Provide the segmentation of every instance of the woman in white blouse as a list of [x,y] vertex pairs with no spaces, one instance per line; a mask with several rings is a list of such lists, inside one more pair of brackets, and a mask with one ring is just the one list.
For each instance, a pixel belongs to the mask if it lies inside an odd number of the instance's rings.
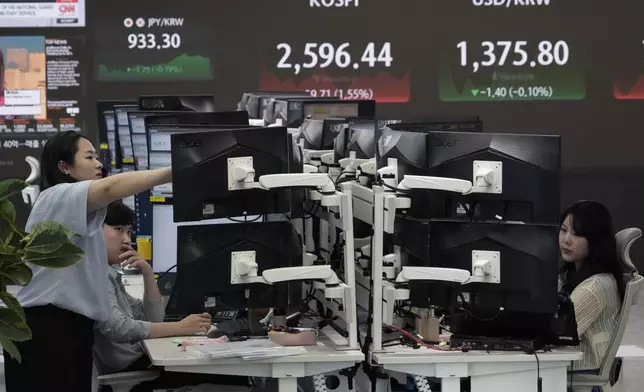
[[580,201],[568,208],[562,215],[559,237],[559,244],[562,258],[565,263],[560,275],[560,284],[562,289],[569,294],[574,305],[581,350],[584,354],[583,359],[574,363],[573,371],[597,371],[606,355],[610,342],[617,329],[620,311],[625,292],[625,282],[617,253],[617,248],[611,216],[607,208],[601,204],[593,201]]

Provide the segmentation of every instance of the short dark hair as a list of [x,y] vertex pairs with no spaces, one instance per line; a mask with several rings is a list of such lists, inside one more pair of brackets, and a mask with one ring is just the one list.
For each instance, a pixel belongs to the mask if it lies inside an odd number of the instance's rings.
[[624,300],[625,284],[622,267],[618,257],[617,247],[614,228],[611,215],[608,209],[600,203],[595,201],[584,200],[576,203],[565,210],[561,217],[560,224],[562,224],[568,215],[572,219],[572,229],[576,235],[586,238],[588,245],[588,257],[583,262],[579,271],[572,265],[567,265],[564,269],[566,273],[566,291],[572,293],[575,287],[586,279],[596,274],[604,273],[611,274],[616,281],[620,298]]
[[135,216],[134,212],[130,208],[120,201],[115,201],[108,204],[107,211],[104,223],[110,226],[125,226],[134,224]]
[[78,141],[85,136],[75,131],[66,131],[60,132],[49,138],[45,144],[41,154],[40,167],[40,183],[41,191],[62,183],[69,183],[78,182],[72,176],[62,173],[57,165],[62,161],[70,165],[74,165],[75,156],[78,151]]

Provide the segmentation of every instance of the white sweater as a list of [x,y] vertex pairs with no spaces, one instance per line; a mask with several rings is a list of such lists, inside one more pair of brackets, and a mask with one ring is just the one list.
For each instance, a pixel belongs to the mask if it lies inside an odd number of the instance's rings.
[[615,278],[609,274],[595,274],[582,282],[572,291],[571,298],[574,305],[575,314],[580,342],[580,349],[584,354],[583,360],[575,361],[573,370],[594,370],[599,368],[607,352],[611,339],[616,332],[618,326],[621,303]]

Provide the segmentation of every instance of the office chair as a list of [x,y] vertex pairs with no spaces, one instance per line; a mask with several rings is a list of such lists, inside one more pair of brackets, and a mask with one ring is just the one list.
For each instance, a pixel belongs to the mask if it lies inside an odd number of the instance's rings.
[[98,391],[101,392],[105,390],[104,386],[110,386],[113,392],[128,392],[135,386],[143,382],[154,380],[160,376],[160,370],[149,369],[151,370],[116,373],[99,376],[97,378],[99,387]]
[[594,387],[599,387],[602,392],[624,392],[624,388],[621,373],[623,360],[616,355],[622,340],[626,325],[631,311],[631,307],[637,303],[638,297],[644,281],[644,277],[640,276],[631,259],[630,250],[634,242],[642,236],[642,231],[638,228],[627,228],[616,234],[616,239],[618,247],[619,258],[625,270],[626,290],[617,329],[615,335],[610,343],[609,348],[597,374],[574,374],[572,378],[572,387],[574,392],[591,392]]

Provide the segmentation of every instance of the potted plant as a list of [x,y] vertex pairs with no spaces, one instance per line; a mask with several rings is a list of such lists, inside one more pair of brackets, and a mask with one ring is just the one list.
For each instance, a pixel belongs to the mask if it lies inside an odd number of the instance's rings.
[[20,362],[21,358],[16,346],[13,342],[30,340],[31,332],[26,322],[25,314],[18,300],[11,294],[7,292],[7,286],[12,285],[26,286],[32,278],[32,271],[27,263],[48,268],[64,268],[75,264],[81,260],[84,253],[73,241],[75,234],[63,225],[53,221],[43,222],[32,227],[30,233],[26,233],[16,225],[16,211],[9,198],[19,193],[28,185],[25,181],[9,179],[0,181],[0,300],[5,304],[0,309],[0,345],[14,358]]

